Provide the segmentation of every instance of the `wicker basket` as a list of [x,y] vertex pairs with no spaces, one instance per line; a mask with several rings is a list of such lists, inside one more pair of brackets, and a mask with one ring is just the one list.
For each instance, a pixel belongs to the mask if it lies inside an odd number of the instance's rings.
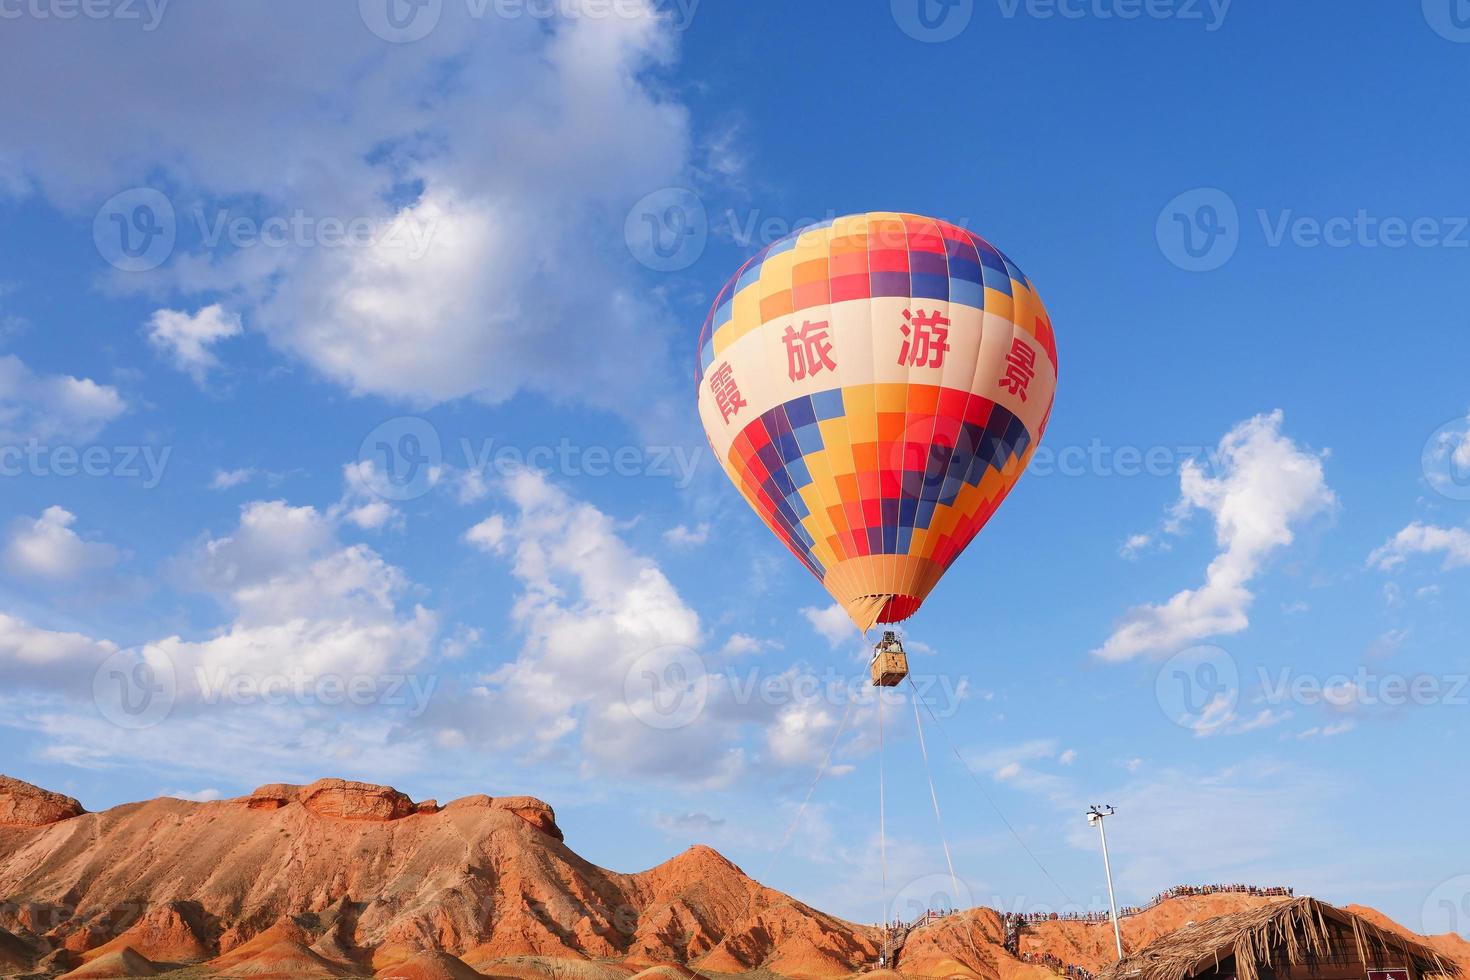
[[887,687],[894,687],[901,683],[908,675],[907,657],[894,632],[885,632],[882,640],[876,647],[871,663],[872,682],[874,686]]

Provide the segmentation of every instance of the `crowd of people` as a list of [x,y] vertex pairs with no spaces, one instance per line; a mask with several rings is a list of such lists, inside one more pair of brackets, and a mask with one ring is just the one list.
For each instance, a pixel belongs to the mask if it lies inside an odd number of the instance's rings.
[[1076,980],[1094,980],[1094,974],[1082,967],[1064,962],[1052,954],[1032,952],[1021,953],[1019,957],[1023,962],[1046,967],[1061,976]]
[[[1238,884],[1219,884],[1200,886],[1177,886],[1159,894],[1144,906],[1127,906],[1119,909],[1119,918],[1141,914],[1173,898],[1235,893],[1262,897],[1281,896],[1290,897],[1294,895],[1294,889],[1286,887],[1266,887]],[[1096,911],[1010,913],[1004,913],[1005,918],[1024,924],[1054,921],[1106,922],[1110,917],[1110,912],[1106,910]]]
[[[1294,897],[1294,889],[1280,886],[1266,887],[1241,884],[1215,884],[1202,886],[1180,885],[1160,893],[1143,906],[1127,906],[1119,910],[1119,918],[1143,913],[1171,899],[1222,894],[1243,894],[1260,897]],[[1110,911],[1001,913],[1007,929],[1006,941],[1008,948],[1019,941],[1018,927],[1022,925],[1059,921],[1098,923],[1109,921]],[[928,909],[911,922],[895,921],[887,924],[882,960],[886,963],[910,931],[956,913],[958,908]],[[1050,954],[1032,952],[1016,953],[1025,962],[1045,966],[1069,980],[1094,980],[1094,975],[1083,967],[1066,963]]]

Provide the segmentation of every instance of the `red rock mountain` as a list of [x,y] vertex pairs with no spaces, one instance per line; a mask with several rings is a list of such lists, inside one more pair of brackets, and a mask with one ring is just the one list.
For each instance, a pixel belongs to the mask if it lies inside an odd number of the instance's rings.
[[[760,972],[800,980],[845,976],[870,968],[878,953],[876,931],[817,911],[754,881],[712,849],[697,847],[639,874],[620,874],[591,865],[566,846],[551,806],[530,797],[471,796],[446,804],[416,803],[392,788],[327,778],[307,786],[272,784],[235,800],[201,803],[164,798],[87,814],[76,801],[0,776],[0,976],[66,974],[68,978],[150,976],[193,965],[190,976],[270,977],[400,977],[406,980],[470,980],[481,975],[539,980],[687,980],[696,974]],[[1003,925],[995,912],[977,908],[909,935],[898,964],[906,976],[1049,980],[1051,972],[1013,958],[1004,948]],[[1027,928],[1021,948],[1092,968],[1109,960],[1112,936],[1107,926],[1054,922]],[[1208,899],[1180,899],[1126,921],[1127,942],[1134,948],[1181,925],[1263,900],[1214,895]]]

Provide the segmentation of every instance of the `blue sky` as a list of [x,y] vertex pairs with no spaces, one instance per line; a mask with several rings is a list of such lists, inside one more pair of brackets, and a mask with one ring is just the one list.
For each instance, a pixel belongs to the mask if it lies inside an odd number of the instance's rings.
[[[1032,472],[905,632],[942,728],[925,735],[964,900],[1021,909],[1104,903],[1101,863],[1081,812],[1107,802],[1122,902],[1183,882],[1249,881],[1376,905],[1416,929],[1470,932],[1470,862],[1463,845],[1470,569],[1470,393],[1466,387],[1467,135],[1446,115],[1470,74],[1470,14],[1455,0],[1389,5],[1060,2],[866,0],[845,4],[444,1],[396,11],[374,0],[355,5],[98,3],[80,14],[56,0],[4,6],[0,123],[0,509],[0,769],[101,807],[163,793],[215,799],[268,782],[338,775],[394,784],[417,798],[528,792],[554,803],[571,845],[603,866],[636,871],[700,840],[804,900],[863,921],[951,891],[907,702],[886,707],[887,874],[879,861],[877,712],[866,694],[848,709],[865,653],[824,592],[764,530],[708,455],[693,407],[694,342],[711,297],[741,260],[800,224],[858,210],[911,210],[962,223],[999,245],[1037,282],[1056,325],[1063,372],[1052,424]],[[777,854],[829,745],[832,765]]]

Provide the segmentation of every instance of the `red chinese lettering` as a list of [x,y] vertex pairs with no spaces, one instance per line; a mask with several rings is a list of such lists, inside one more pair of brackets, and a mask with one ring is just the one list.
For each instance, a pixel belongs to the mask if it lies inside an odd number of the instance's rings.
[[730,365],[726,361],[710,376],[710,389],[724,421],[728,424],[731,418],[738,414],[739,410],[747,405],[734,379]]
[[824,369],[835,371],[836,365],[831,356],[832,342],[829,335],[830,327],[827,321],[815,322],[805,321],[799,332],[794,326],[788,325],[783,338],[788,354],[788,376],[793,382],[815,375]]
[[1006,359],[1007,373],[999,382],[1011,395],[1018,395],[1022,401],[1026,401],[1029,385],[1035,374],[1035,351],[1019,337],[1015,337]]
[[921,309],[916,314],[906,309],[902,312],[905,322],[899,329],[904,338],[898,358],[899,365],[939,368],[943,366],[944,356],[950,349],[947,340],[951,321],[937,310],[927,313]]

